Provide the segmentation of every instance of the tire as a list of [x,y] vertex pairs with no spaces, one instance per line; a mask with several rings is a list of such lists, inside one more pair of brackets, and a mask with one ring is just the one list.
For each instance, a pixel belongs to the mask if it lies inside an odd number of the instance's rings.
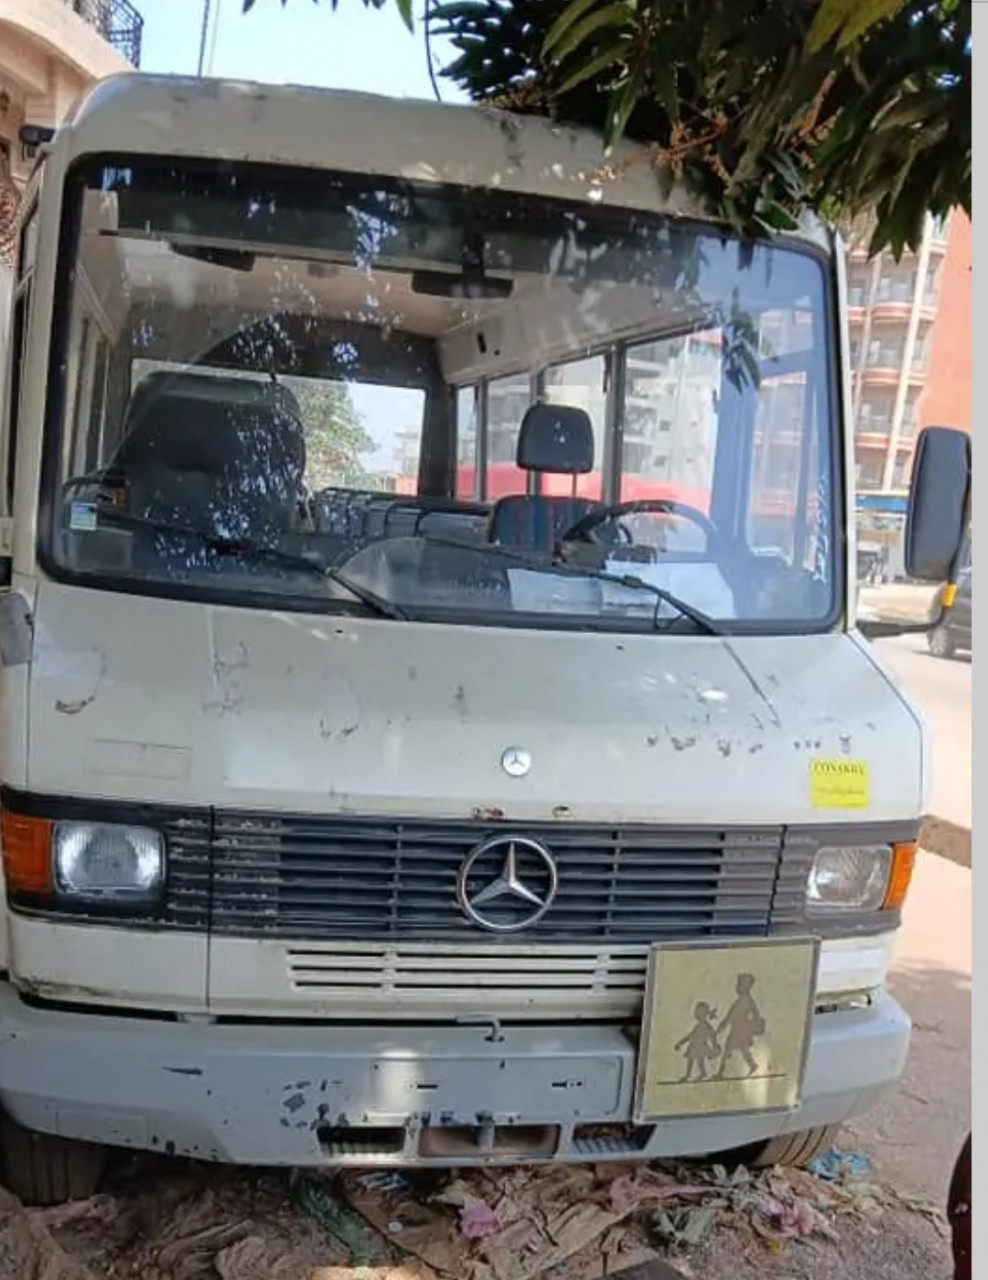
[[956,653],[956,644],[946,625],[942,624],[929,633],[928,642],[929,651],[935,657],[945,659],[953,658]]
[[28,1130],[0,1112],[0,1181],[26,1205],[47,1206],[90,1197],[97,1192],[106,1164],[108,1153],[104,1147]]
[[742,1163],[753,1169],[764,1169],[778,1166],[802,1168],[809,1164],[815,1157],[833,1148],[840,1126],[832,1125],[781,1135],[756,1148],[751,1148]]

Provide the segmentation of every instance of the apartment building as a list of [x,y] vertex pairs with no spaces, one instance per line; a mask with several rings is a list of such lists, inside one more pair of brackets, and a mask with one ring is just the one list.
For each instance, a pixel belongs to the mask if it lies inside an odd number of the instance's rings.
[[54,126],[62,119],[76,98],[91,84],[108,75],[139,66],[144,18],[128,0],[0,0],[0,143],[15,181],[23,180],[33,159],[18,142],[18,131],[23,122]]
[[959,212],[944,220],[928,219],[923,239],[916,253],[909,252],[897,263],[888,251],[867,259],[868,226],[859,227],[849,242],[848,290],[859,539],[863,565],[884,578],[900,576],[907,494],[917,433],[928,424],[971,428],[971,223]]
[[24,123],[53,127],[62,120],[78,96],[98,79],[139,66],[144,18],[128,0],[0,0],[0,354],[5,346],[20,194],[34,159],[32,149],[20,142],[20,129]]

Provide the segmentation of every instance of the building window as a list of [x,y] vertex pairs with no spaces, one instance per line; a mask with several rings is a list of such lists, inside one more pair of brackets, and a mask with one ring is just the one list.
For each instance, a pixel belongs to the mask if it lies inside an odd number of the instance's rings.
[[880,435],[887,436],[890,432],[894,404],[891,398],[883,397],[867,396],[862,400],[859,409],[857,423],[857,429],[861,434]]
[[856,461],[856,484],[859,489],[865,491],[877,490],[881,488],[884,470],[884,459],[880,457],[873,458],[869,457]]
[[928,268],[924,291],[923,301],[926,306],[936,306],[939,297],[941,274],[940,264],[936,262],[931,262]]
[[876,295],[876,302],[911,303],[915,289],[916,277],[914,268],[907,271],[893,271],[883,272],[879,279]]
[[892,485],[894,489],[908,489],[911,481],[913,456],[910,452],[901,454],[897,458],[894,465]]
[[877,338],[871,341],[869,345],[868,360],[868,367],[874,369],[891,369],[898,370],[901,366],[904,353],[903,341]]

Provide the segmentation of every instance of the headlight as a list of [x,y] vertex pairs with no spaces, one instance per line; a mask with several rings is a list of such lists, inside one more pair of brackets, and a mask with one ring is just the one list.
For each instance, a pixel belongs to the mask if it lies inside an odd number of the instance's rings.
[[807,906],[812,911],[843,910],[878,911],[884,904],[889,883],[893,851],[889,845],[852,847],[824,847],[817,851],[810,873],[807,888]]
[[147,903],[155,898],[161,889],[164,873],[164,841],[159,832],[145,828],[82,822],[57,822],[53,835],[53,862],[55,885],[60,895],[83,902]]

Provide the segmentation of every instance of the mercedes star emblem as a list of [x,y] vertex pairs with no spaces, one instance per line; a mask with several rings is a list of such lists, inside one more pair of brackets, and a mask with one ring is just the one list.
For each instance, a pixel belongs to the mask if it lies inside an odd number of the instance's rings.
[[472,850],[462,865],[458,876],[457,895],[462,910],[477,925],[492,932],[509,933],[532,927],[545,915],[556,897],[559,883],[558,869],[549,849],[532,838],[505,835],[491,837]]
[[508,747],[503,753],[501,759],[502,768],[510,777],[519,778],[526,776],[531,770],[533,761],[530,753],[519,747]]

